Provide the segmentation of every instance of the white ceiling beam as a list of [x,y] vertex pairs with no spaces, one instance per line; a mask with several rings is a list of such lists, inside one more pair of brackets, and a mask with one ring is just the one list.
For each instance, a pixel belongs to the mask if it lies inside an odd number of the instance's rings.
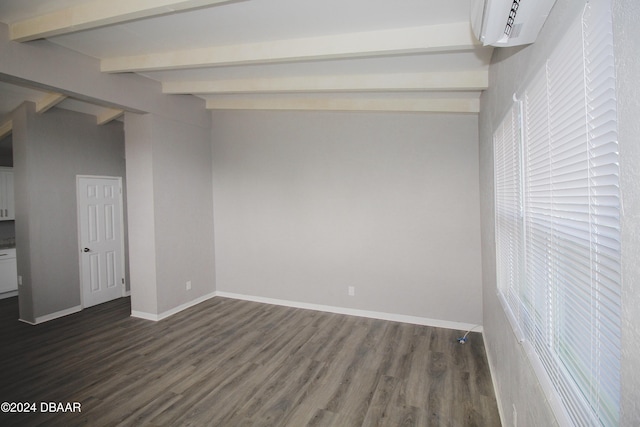
[[289,110],[364,111],[409,112],[452,113],[466,113],[475,114],[479,113],[479,99],[475,98],[455,99],[378,99],[330,98],[288,98],[259,99],[243,98],[211,98],[206,101],[206,109],[217,110]]
[[67,96],[59,93],[49,93],[40,99],[36,101],[36,113],[43,114],[51,108],[63,101],[67,98]]
[[80,4],[57,11],[37,16],[13,23],[9,27],[11,40],[21,42],[70,33],[99,27],[127,22],[133,20],[157,16],[230,2],[235,0],[97,0]]
[[485,69],[476,71],[425,73],[380,74],[328,76],[314,76],[279,78],[264,78],[202,81],[183,81],[165,82],[161,85],[164,94],[221,94],[266,93],[330,92],[400,91],[474,91],[488,89],[488,73]]
[[9,135],[12,131],[13,129],[13,125],[12,120],[8,120],[0,125],[0,140],[4,138]]
[[106,108],[96,116],[97,125],[103,125],[115,120],[124,114],[124,110],[108,108]]
[[328,36],[282,40],[276,41],[180,50],[169,52],[119,57],[105,58],[101,60],[101,70],[105,72],[136,72],[236,65],[305,61],[327,59],[384,56],[433,52],[469,50],[479,48],[479,43],[472,34],[468,22],[365,32]]

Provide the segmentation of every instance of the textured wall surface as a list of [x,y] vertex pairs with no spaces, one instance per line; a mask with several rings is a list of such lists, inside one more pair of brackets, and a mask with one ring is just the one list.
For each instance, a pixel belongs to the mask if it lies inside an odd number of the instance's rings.
[[156,246],[153,173],[153,157],[152,144],[153,140],[152,125],[152,115],[142,115],[131,113],[125,113],[125,126],[126,142],[125,146],[127,175],[128,211],[130,265],[131,299],[132,311],[137,312],[157,314],[158,310],[156,255]]
[[[153,167],[157,265],[158,311],[162,313],[193,300],[210,294],[215,290],[214,271],[214,239],[212,170],[210,129],[181,122],[155,117],[153,121]],[[191,290],[186,289],[186,281],[191,281]]]
[[640,84],[640,24],[640,3],[636,0],[614,0],[614,28],[617,81],[620,153],[621,161],[621,186],[624,213],[622,219],[623,316],[622,337],[623,344],[621,382],[622,405],[621,426],[640,426],[640,189]]
[[[153,115],[139,115],[131,113],[126,116],[126,145],[129,182],[129,212],[131,255],[132,311],[152,316],[161,315],[170,310],[211,293],[215,290],[214,273],[214,254],[212,170],[210,129]],[[186,289],[186,281],[191,281],[191,289]]]
[[76,175],[122,176],[125,185],[124,137],[122,124],[118,122],[103,126],[95,125],[95,117],[54,108],[45,114],[35,114],[33,104],[25,104],[17,110],[14,122],[14,172],[16,215],[16,239],[18,272],[23,278],[23,285],[20,289],[21,318],[33,322],[36,318],[77,306],[81,304],[80,291],[76,190]]
[[[283,112],[225,112],[213,112],[213,146],[217,289],[221,291],[314,304],[404,315],[454,322],[477,324],[481,322],[481,306],[477,118],[473,116],[408,114]],[[355,297],[348,296],[347,286],[355,286]]]

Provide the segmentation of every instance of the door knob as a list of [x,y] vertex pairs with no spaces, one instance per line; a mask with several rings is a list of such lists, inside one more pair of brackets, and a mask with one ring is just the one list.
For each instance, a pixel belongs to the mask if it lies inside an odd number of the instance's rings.
[[90,252],[90,249],[89,248],[85,248],[84,247],[83,252]]

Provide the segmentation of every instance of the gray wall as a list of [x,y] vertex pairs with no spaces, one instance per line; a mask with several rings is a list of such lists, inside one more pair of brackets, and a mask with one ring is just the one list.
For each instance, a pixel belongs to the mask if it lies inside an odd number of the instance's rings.
[[[301,112],[244,112],[222,111],[213,113],[213,156],[217,290],[253,296],[475,324],[482,323],[481,294],[477,122],[476,116],[409,114]],[[356,287],[354,298],[347,295],[347,286]]]
[[126,113],[125,120],[127,171],[127,192],[129,199],[127,214],[128,220],[129,252],[132,311],[158,314],[158,301],[156,285],[156,235],[154,202],[152,134],[151,129],[152,115],[141,115]]
[[95,117],[54,108],[45,114],[35,114],[33,103],[25,103],[14,113],[14,172],[16,215],[16,239],[18,272],[23,278],[23,286],[19,288],[21,319],[33,322],[36,318],[80,305],[79,255],[77,225],[76,178],[77,174],[115,176],[125,177],[124,140],[122,123],[115,122],[102,126],[95,125]]
[[[132,311],[152,316],[159,315],[195,299],[212,294],[215,290],[214,272],[213,209],[211,138],[209,126],[203,127],[176,121],[150,114],[142,115],[128,113],[125,118],[126,146],[129,183],[129,209],[132,276]],[[191,281],[192,290],[186,290],[186,281]]]
[[[101,73],[98,60],[42,40],[25,43],[16,43],[9,40],[7,26],[0,23],[0,80],[16,83],[65,94],[74,98],[137,113],[152,113],[144,138],[156,138],[152,148],[159,151],[150,158],[144,154],[127,159],[127,168],[132,171],[141,170],[150,167],[156,175],[153,179],[161,181],[158,186],[161,195],[154,191],[155,181],[151,183],[151,193],[145,197],[135,198],[134,211],[149,212],[159,218],[152,229],[151,239],[161,239],[179,250],[199,244],[206,238],[204,253],[207,261],[202,262],[193,249],[181,251],[173,263],[164,256],[158,258],[158,262],[169,263],[164,268],[174,265],[176,270],[170,272],[171,280],[182,275],[182,265],[194,266],[187,261],[192,256],[200,264],[187,274],[197,291],[190,294],[174,295],[164,283],[156,285],[154,276],[145,276],[141,286],[160,287],[152,303],[154,307],[151,313],[157,314],[158,308],[176,307],[186,299],[195,300],[204,287],[213,288],[213,252],[205,247],[213,248],[210,166],[210,133],[211,113],[205,109],[203,100],[192,96],[169,96],[162,94],[160,83],[130,73],[116,74]],[[170,164],[169,157],[175,153],[178,161],[189,157],[192,149],[196,150],[196,157],[207,162],[209,174],[205,181],[204,200],[195,210],[192,206],[172,206],[172,213],[155,212],[155,198],[165,201],[169,199],[184,200],[183,191],[189,191],[187,184],[192,184],[192,178],[201,178],[203,174],[185,169],[184,174],[173,175],[176,185],[164,185],[163,168],[154,166],[155,160],[163,165]],[[24,304],[32,308],[26,317],[41,316],[79,304],[79,297],[64,292],[53,298],[45,312],[39,309],[34,315],[32,302]],[[22,251],[39,250],[28,246],[28,241],[40,246],[40,230],[25,228],[22,232]],[[134,254],[137,259],[144,259],[150,239],[134,242],[130,247],[142,252]],[[14,141],[19,132],[26,138],[26,133],[18,129],[21,125],[26,130],[28,114],[24,113],[22,118],[14,119]],[[146,176],[134,174],[133,180],[140,178],[142,182],[127,181],[128,186],[138,189],[147,186]],[[194,243],[194,228],[201,224],[193,220],[189,212],[207,223]],[[24,291],[21,300],[31,301],[37,296],[29,294],[30,288]],[[140,303],[133,295],[137,285],[132,279],[132,304]],[[23,257],[23,268],[29,270],[28,259]],[[26,172],[23,185],[28,185],[30,172]],[[144,216],[135,220],[142,224],[150,218]],[[138,144],[132,131],[131,147]],[[23,196],[23,203],[36,203]],[[208,212],[204,216],[201,207],[207,206]],[[169,135],[164,136],[167,126],[171,127]],[[129,136],[125,133],[126,145],[130,145]],[[71,147],[66,154],[74,158]],[[187,227],[182,226],[187,221],[192,221]],[[75,284],[68,284],[68,288],[75,288]],[[199,149],[206,145],[205,151]]]
[[[544,61],[550,53],[569,22],[581,13],[585,1],[558,0],[536,44],[522,48],[499,49],[494,52],[490,73],[490,88],[482,97],[480,120],[480,155],[484,322],[485,340],[505,426],[512,426],[514,407],[517,412],[518,426],[553,426],[556,421],[521,346],[517,342],[496,295],[494,225],[494,209],[492,133],[511,104],[512,93],[521,91],[527,79]],[[622,253],[623,275],[623,299],[622,426],[635,426],[640,418],[640,294],[640,269],[637,261],[640,257],[640,169],[640,127],[638,119],[640,115],[638,80],[640,76],[640,31],[637,24],[640,20],[640,5],[634,0],[615,0],[614,33],[616,48],[620,153],[621,157],[621,186],[624,208],[622,219],[623,249]]]
[[621,376],[622,411],[621,426],[637,426],[640,422],[640,252],[640,87],[640,24],[640,3],[636,0],[615,0],[614,5],[614,32],[616,60],[619,131],[621,165],[621,187],[624,213],[622,217],[622,265],[623,287],[622,369]]
[[[213,190],[212,185],[212,153],[209,127],[201,127],[176,121],[156,118],[154,125],[153,153],[154,167],[156,246],[158,265],[158,308],[161,313],[215,291],[214,252]],[[187,281],[191,281],[191,290],[187,291],[185,287]],[[172,234],[163,230],[175,230],[179,238]]]

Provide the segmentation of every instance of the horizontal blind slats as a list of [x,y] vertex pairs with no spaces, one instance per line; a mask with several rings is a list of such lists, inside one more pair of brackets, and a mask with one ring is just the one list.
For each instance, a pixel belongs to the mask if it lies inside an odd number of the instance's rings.
[[[620,200],[614,65],[609,1],[587,3],[583,19],[575,20],[557,45],[547,62],[526,87],[522,105],[523,129],[519,129],[519,112],[515,105],[495,132],[496,193],[496,210],[502,218],[496,220],[497,262],[505,273],[498,272],[500,285],[524,333],[545,369],[570,417],[576,425],[615,424],[619,416],[620,304]],[[520,146],[519,137],[524,137],[524,146]]]

